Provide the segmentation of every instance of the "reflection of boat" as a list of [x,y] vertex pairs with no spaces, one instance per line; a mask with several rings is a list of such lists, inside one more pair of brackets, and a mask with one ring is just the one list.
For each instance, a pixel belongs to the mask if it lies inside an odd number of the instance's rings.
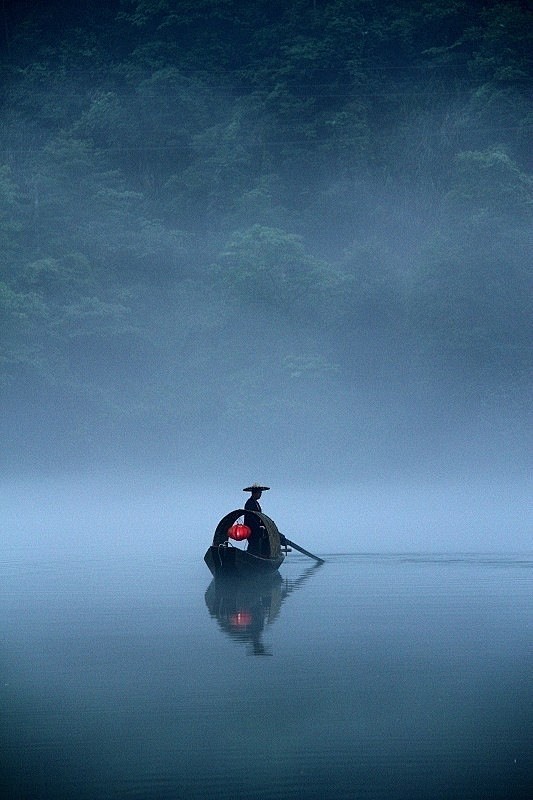
[[305,570],[296,580],[283,579],[277,571],[257,577],[248,579],[220,576],[212,580],[205,593],[205,602],[211,616],[216,619],[221,629],[233,640],[249,644],[253,655],[271,655],[267,650],[262,638],[264,629],[278,617],[282,604],[289,595],[303,584],[321,566],[317,564]]
[[283,600],[283,582],[279,573],[275,572],[258,578],[248,580],[218,579],[212,581],[205,593],[205,601],[211,616],[216,618],[221,629],[233,639],[250,644],[254,655],[269,655],[262,641],[262,633],[265,625],[271,624],[278,614]]
[[225,516],[216,527],[212,544],[208,549],[204,557],[205,562],[214,576],[223,575],[244,576],[263,575],[276,572],[283,562],[285,557],[281,547],[280,534],[275,523],[267,515],[257,512],[245,512],[257,516],[266,532],[265,541],[265,553],[261,555],[255,554],[235,546],[228,541],[229,528],[245,513],[244,509],[236,509]]

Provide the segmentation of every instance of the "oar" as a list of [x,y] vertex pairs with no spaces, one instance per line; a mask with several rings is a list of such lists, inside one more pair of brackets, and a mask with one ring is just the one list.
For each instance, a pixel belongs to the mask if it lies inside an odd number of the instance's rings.
[[323,559],[311,553],[300,546],[291,541],[285,537],[282,537],[282,544],[287,545],[320,563],[325,563]]

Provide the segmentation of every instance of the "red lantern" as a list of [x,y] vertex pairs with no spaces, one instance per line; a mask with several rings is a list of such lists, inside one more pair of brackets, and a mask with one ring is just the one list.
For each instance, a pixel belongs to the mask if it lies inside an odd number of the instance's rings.
[[228,536],[233,539],[237,541],[248,539],[251,533],[251,529],[247,526],[239,523],[236,523],[230,527],[228,531]]

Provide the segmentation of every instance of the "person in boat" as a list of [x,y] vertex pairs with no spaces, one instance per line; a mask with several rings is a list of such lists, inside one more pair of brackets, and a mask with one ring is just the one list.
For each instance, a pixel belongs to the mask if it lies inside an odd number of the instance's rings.
[[[251,533],[248,539],[248,544],[247,549],[250,553],[267,557],[270,555],[270,546],[267,532],[258,517],[250,513],[245,513],[244,518],[244,524],[251,528]],[[244,505],[245,511],[261,512],[262,511],[259,501],[263,491],[269,490],[269,487],[254,484],[242,490],[246,492],[251,492],[251,496]]]

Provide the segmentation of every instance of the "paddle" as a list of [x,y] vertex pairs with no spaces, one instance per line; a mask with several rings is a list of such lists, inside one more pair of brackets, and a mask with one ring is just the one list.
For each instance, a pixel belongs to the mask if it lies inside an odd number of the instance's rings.
[[324,563],[324,559],[320,558],[301,547],[283,536],[282,539],[282,545],[287,545],[292,548],[309,557],[320,563]]

